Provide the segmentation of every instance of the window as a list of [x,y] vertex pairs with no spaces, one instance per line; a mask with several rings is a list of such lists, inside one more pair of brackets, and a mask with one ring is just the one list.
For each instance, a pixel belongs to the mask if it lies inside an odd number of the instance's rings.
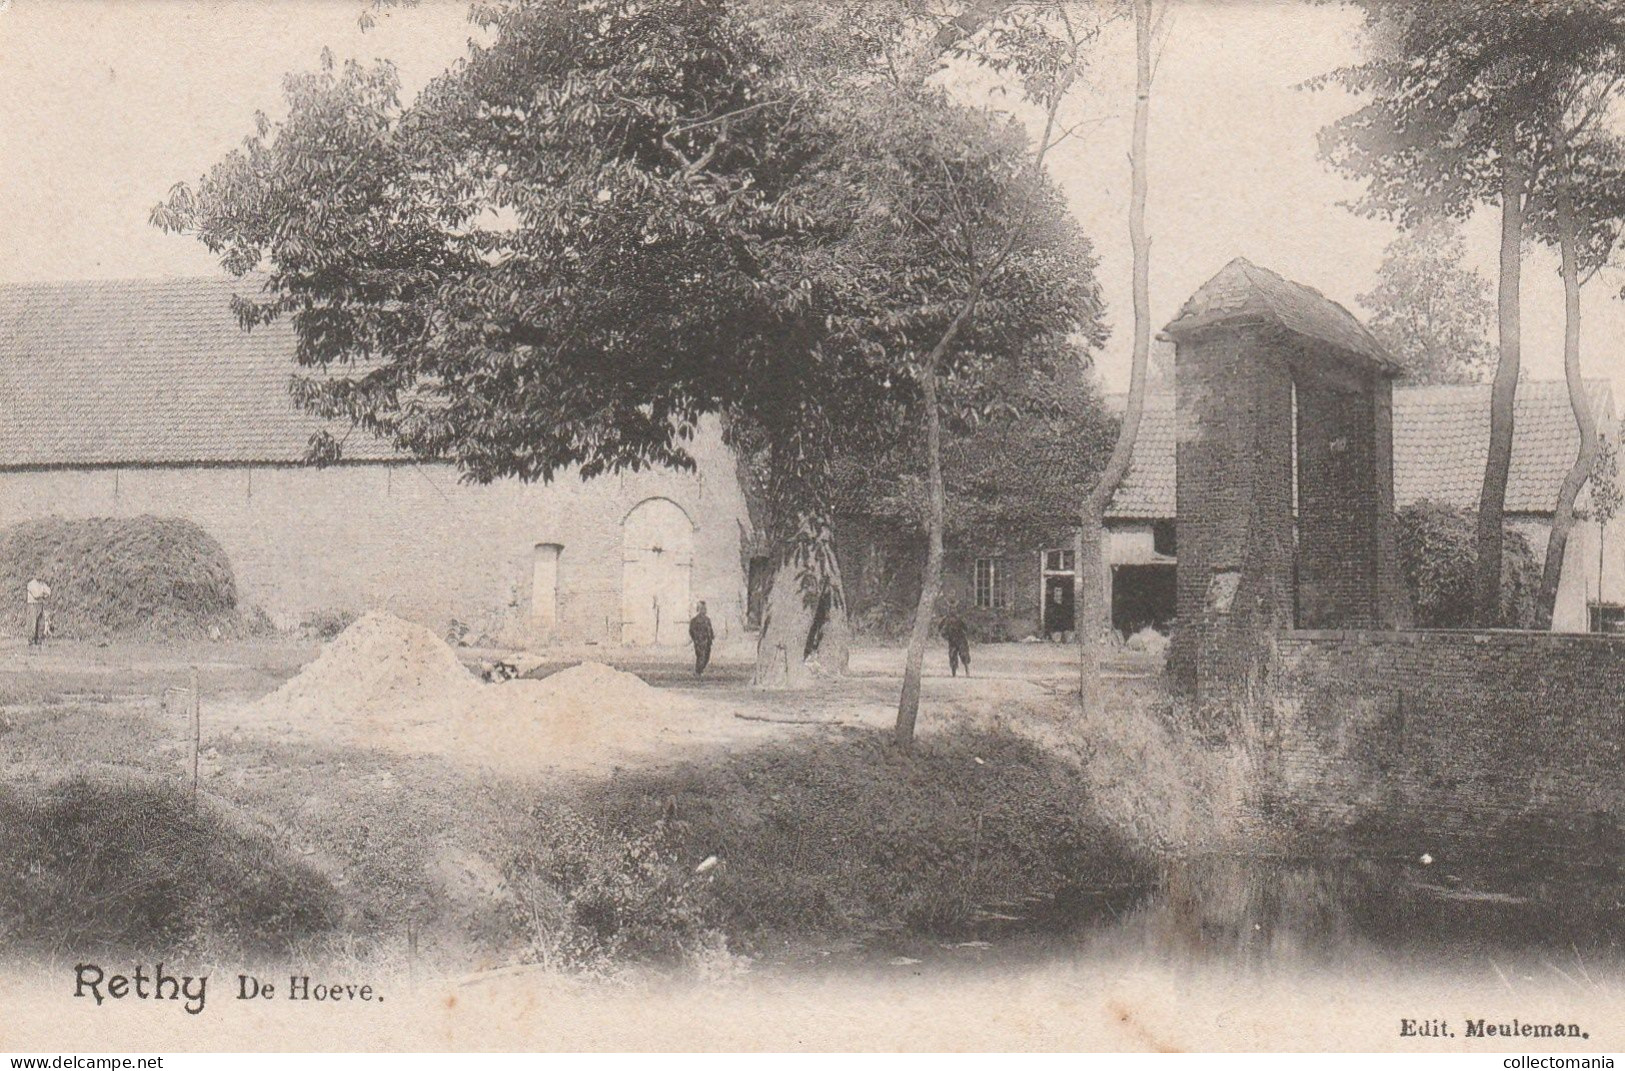
[[1590,621],[1590,631],[1596,633],[1616,633],[1625,632],[1625,606],[1611,603],[1600,603],[1593,601],[1588,604]]
[[1153,548],[1155,553],[1172,557],[1176,555],[1176,527],[1173,521],[1158,521],[1153,523],[1152,529],[1153,539]]
[[1075,571],[1075,552],[1071,550],[1064,550],[1057,549],[1044,551],[1044,571],[1049,572],[1070,572]]
[[996,609],[1004,607],[998,582],[998,561],[990,558],[980,558],[975,560],[974,577],[974,600],[977,608],[988,609]]

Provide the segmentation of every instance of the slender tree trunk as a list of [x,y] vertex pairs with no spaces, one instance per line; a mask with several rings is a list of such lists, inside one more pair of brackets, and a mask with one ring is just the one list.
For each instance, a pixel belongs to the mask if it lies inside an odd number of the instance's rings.
[[1079,696],[1091,706],[1098,698],[1100,644],[1110,627],[1110,609],[1104,596],[1104,568],[1105,511],[1130,467],[1143,411],[1150,351],[1149,244],[1145,221],[1148,188],[1147,151],[1151,82],[1152,0],[1134,0],[1136,39],[1136,96],[1131,148],[1131,195],[1129,222],[1132,257],[1133,344],[1130,387],[1119,435],[1106,467],[1085,500],[1080,516],[1081,539],[1076,573],[1079,656]]
[[1579,492],[1590,475],[1598,444],[1596,423],[1586,395],[1580,365],[1580,286],[1576,250],[1577,240],[1572,201],[1567,188],[1559,188],[1556,199],[1556,216],[1565,302],[1564,370],[1570,403],[1579,434],[1579,451],[1561,485],[1552,523],[1536,608],[1535,628],[1551,628],[1564,561],[1567,541],[1575,519],[1574,506]]
[[1504,138],[1502,152],[1500,272],[1498,296],[1499,358],[1492,388],[1489,448],[1477,520],[1477,556],[1474,587],[1475,616],[1479,625],[1489,628],[1501,624],[1501,608],[1504,506],[1514,433],[1515,403],[1521,356],[1520,321],[1521,272],[1521,244],[1524,228],[1527,175],[1511,133]]
[[928,492],[928,546],[921,588],[907,650],[903,682],[894,732],[895,743],[904,748],[911,746],[918,715],[924,654],[933,630],[936,606],[941,587],[944,550],[945,496],[941,459],[941,424],[938,406],[937,361],[934,357],[927,366],[922,384],[926,437]]

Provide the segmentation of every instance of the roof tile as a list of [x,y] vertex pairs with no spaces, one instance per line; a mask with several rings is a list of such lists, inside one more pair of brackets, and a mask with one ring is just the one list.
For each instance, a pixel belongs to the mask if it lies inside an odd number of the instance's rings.
[[[253,283],[225,278],[197,278],[0,286],[0,467],[150,463],[290,463],[304,460],[311,434],[328,425],[293,406],[288,385],[296,370],[293,327],[282,321],[243,331],[229,305],[233,293],[252,294]],[[367,434],[354,434],[344,446],[347,459],[374,460],[393,456],[388,445]],[[342,439],[346,426],[331,429]]]
[[[1490,386],[1478,384],[1394,389],[1395,502],[1402,507],[1426,498],[1476,510],[1488,452]],[[1504,509],[1511,513],[1551,513],[1560,484],[1578,451],[1578,435],[1564,382],[1559,381],[1527,381],[1519,385],[1514,420],[1514,449]],[[1107,514],[1119,519],[1157,519],[1175,516],[1175,425],[1172,393],[1149,395],[1130,469]],[[1600,426],[1611,428],[1615,424],[1614,401],[1608,381],[1587,381],[1587,392]]]
[[1382,346],[1348,310],[1319,292],[1238,257],[1232,260],[1189,298],[1165,331],[1175,336],[1226,322],[1264,319],[1299,334],[1314,338],[1365,359],[1392,373],[1401,368]]

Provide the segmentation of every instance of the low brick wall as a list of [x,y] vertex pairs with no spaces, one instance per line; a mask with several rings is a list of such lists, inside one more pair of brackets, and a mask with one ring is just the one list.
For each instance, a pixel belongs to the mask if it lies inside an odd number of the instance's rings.
[[1277,638],[1271,675],[1269,732],[1281,787],[1276,810],[1302,828],[1416,839],[1393,847],[1419,851],[1448,844],[1458,853],[1511,844],[1532,853],[1612,852],[1618,864],[1625,813],[1625,637],[1521,632],[1401,631],[1294,631]]

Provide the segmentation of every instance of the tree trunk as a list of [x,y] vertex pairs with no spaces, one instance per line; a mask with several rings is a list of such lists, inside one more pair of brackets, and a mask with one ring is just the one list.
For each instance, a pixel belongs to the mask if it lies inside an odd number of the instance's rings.
[[1572,201],[1566,187],[1557,192],[1556,215],[1565,303],[1564,368],[1570,403],[1579,434],[1579,451],[1561,485],[1553,519],[1536,607],[1535,628],[1550,630],[1565,557],[1567,540],[1574,522],[1574,506],[1579,492],[1589,477],[1597,450],[1597,427],[1585,391],[1580,366],[1580,288],[1576,250],[1577,241]]
[[787,543],[778,547],[778,564],[769,589],[759,635],[754,685],[767,689],[805,688],[820,679],[844,675],[849,661],[850,635],[845,600],[831,527],[825,522],[816,526],[816,542],[804,551],[805,544]]
[[1136,39],[1136,94],[1131,149],[1131,197],[1129,220],[1132,257],[1133,332],[1131,382],[1119,435],[1106,467],[1086,499],[1079,518],[1081,532],[1075,584],[1079,645],[1079,696],[1086,704],[1097,698],[1099,646],[1110,629],[1110,609],[1104,596],[1104,569],[1105,512],[1130,466],[1144,407],[1150,347],[1149,272],[1149,241],[1145,225],[1148,179],[1147,146],[1152,72],[1151,68],[1152,0],[1134,0]]
[[1501,624],[1501,606],[1504,506],[1514,433],[1514,411],[1521,356],[1520,334],[1521,244],[1524,228],[1524,201],[1527,177],[1511,133],[1504,137],[1502,152],[1500,272],[1498,296],[1499,358],[1492,388],[1489,448],[1477,519],[1477,556],[1474,587],[1475,616],[1479,625],[1489,628]]
[[846,673],[850,638],[845,595],[837,557],[832,508],[832,437],[826,423],[815,414],[787,411],[777,425],[767,429],[770,464],[765,498],[776,563],[759,632],[754,684],[762,688],[799,688]]
[[918,715],[924,654],[933,630],[936,606],[941,587],[944,550],[945,494],[941,460],[941,423],[938,408],[937,359],[928,362],[922,384],[928,471],[928,546],[920,594],[911,631],[894,734],[896,745],[905,748],[911,747]]

